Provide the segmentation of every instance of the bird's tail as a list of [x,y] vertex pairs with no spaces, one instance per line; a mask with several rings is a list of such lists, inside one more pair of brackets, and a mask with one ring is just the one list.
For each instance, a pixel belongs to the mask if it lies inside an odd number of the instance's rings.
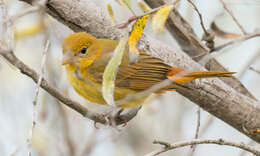
[[236,72],[219,71],[194,71],[190,72],[185,70],[181,68],[172,67],[170,71],[167,74],[167,78],[175,82],[175,83],[182,84],[186,82],[188,82],[198,78],[202,78],[219,77],[230,77]]

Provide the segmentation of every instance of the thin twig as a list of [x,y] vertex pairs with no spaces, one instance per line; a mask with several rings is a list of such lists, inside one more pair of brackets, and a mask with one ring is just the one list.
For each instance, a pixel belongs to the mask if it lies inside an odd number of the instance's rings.
[[251,55],[251,58],[245,63],[247,64],[245,64],[241,67],[240,71],[237,75],[236,74],[237,78],[241,79],[239,78],[243,77],[248,69],[250,70],[250,66],[258,59],[258,56],[260,56],[260,49],[258,50],[257,51],[252,57]]
[[[88,109],[77,102],[64,95],[63,93],[59,92],[56,87],[51,86],[43,77],[40,86],[50,94],[66,105],[85,117],[86,117],[96,122],[103,123],[101,124],[106,124],[106,119],[104,115],[102,114],[96,113],[89,110]],[[20,60],[16,57],[12,51],[8,50],[5,48],[0,46],[0,55],[4,57],[7,61],[20,70],[22,74],[24,74],[31,78],[37,84],[40,76],[32,69],[26,65]],[[117,116],[115,118],[117,125],[119,125],[125,123],[129,121],[134,117],[135,117],[137,113],[140,108],[134,108],[126,112],[124,112]]]
[[[192,28],[189,24],[179,13],[176,9],[173,9],[173,13],[169,15],[166,25],[169,32],[176,40],[180,46],[182,50],[186,53],[191,57],[196,56],[203,56],[209,53],[209,49],[199,40],[197,36],[194,32]],[[221,78],[220,79],[230,86],[235,89],[239,92],[253,99],[255,99],[255,98],[238,79],[233,76],[231,79]],[[212,60],[207,63],[206,68],[209,70],[226,70],[217,60],[213,58]],[[166,0],[144,0],[150,7],[155,8],[160,6],[164,4],[166,4]],[[194,61],[199,61],[201,57],[197,57]]]
[[19,18],[20,18],[31,13],[33,13],[38,11],[41,9],[37,6],[32,6],[34,7],[30,7],[26,9],[21,12],[16,14],[16,15],[6,18],[2,21],[1,20],[1,24],[3,24],[7,22],[11,22],[12,23]]
[[228,8],[223,0],[219,0],[222,4],[224,9],[225,9],[232,18],[233,20],[237,25],[241,31],[244,35],[247,35],[247,33],[243,27],[238,21],[235,17],[230,9],[228,9]]
[[[57,106],[59,119],[61,120],[61,124],[62,126],[61,131],[62,131],[61,133],[65,139],[65,142],[67,146],[68,152],[67,152],[69,156],[75,156],[75,147],[72,141],[70,134],[70,130],[68,118],[69,118],[65,107],[60,103],[58,99],[54,99],[53,101],[53,105],[54,104]],[[60,73],[54,70],[54,66],[52,64],[53,59],[48,59],[46,63],[46,66],[47,78],[51,85],[52,85],[55,87],[57,87],[57,82],[61,82],[63,77],[62,77]],[[44,114],[45,113],[49,110],[44,109],[42,113]],[[42,102],[43,104],[47,102]],[[44,95],[46,95],[45,93]],[[64,91],[64,88],[63,89]]]
[[[252,145],[257,144],[252,140],[250,139],[247,144],[249,146],[254,146]],[[240,156],[244,156],[246,153],[247,152],[243,150],[244,151],[240,151],[242,152],[238,155]]]
[[28,140],[29,149],[29,154],[27,155],[31,155],[31,144],[33,133],[33,131],[36,125],[37,110],[36,106],[37,108],[38,94],[39,96],[40,85],[42,81],[44,73],[44,68],[47,56],[47,53],[49,49],[50,44],[49,40],[46,40],[45,46],[44,46],[45,48],[44,49],[42,58],[41,63],[41,68],[40,66],[41,71],[38,82],[36,86],[35,94],[32,104],[33,102],[33,108],[32,123],[30,133]]
[[64,132],[64,136],[66,143],[68,151],[68,155],[73,156],[75,156],[75,150],[74,146],[75,147],[70,136],[70,130],[68,118],[65,108],[60,104],[58,100],[55,99],[55,103],[57,104],[59,108],[58,108],[60,113],[59,114],[61,115],[60,118],[62,121],[62,127],[63,125],[62,131]]
[[258,70],[250,66],[249,69],[259,74],[260,74],[260,70]]
[[[200,122],[201,118],[200,120],[201,115],[200,111],[200,107],[198,105],[197,110],[197,121],[195,134],[194,139],[198,139],[200,127]],[[196,146],[195,145],[191,145],[190,153],[189,156],[192,156],[195,151]]]
[[[37,109],[37,105],[38,97],[40,89],[40,85],[42,82],[43,77],[44,73],[45,66],[48,50],[49,52],[50,43],[48,39],[49,37],[48,32],[46,32],[44,38],[45,38],[44,49],[41,61],[40,69],[41,69],[40,75],[36,86],[35,94],[32,104],[33,102],[32,123],[29,138],[27,139],[28,145],[28,150],[29,148],[28,155],[31,156],[32,148],[32,143],[33,131],[36,125]],[[41,1],[37,3],[40,3],[35,5],[39,8],[32,11],[34,11],[39,10],[40,12],[41,21],[40,21],[42,25],[46,28],[46,25],[44,21],[45,13],[46,12],[42,11],[45,6],[46,2],[46,0],[42,0],[42,3],[40,4]],[[21,15],[25,15],[31,12],[29,11],[30,12],[25,12]]]
[[195,11],[196,11],[198,15],[200,20],[200,24],[203,30],[205,35],[209,35],[209,34],[206,29],[204,25],[203,19],[201,14],[196,6],[191,0],[187,0],[193,7]]
[[34,105],[37,105],[38,96],[39,92],[40,85],[42,81],[44,72],[44,66],[46,61],[48,49],[49,49],[50,43],[48,39],[45,44],[45,46],[41,62],[41,71],[40,75],[36,88],[36,90],[33,102]]
[[202,39],[202,40],[206,41],[206,45],[209,49],[213,49],[215,45],[214,41],[214,37],[215,37],[213,33],[210,33],[207,31],[203,21],[202,15],[199,11],[195,4],[191,1],[193,0],[187,0],[193,7],[197,13],[199,17],[200,21],[200,24],[202,28],[204,33]]
[[249,34],[240,38],[233,40],[229,42],[223,44],[219,46],[212,49],[211,50],[209,54],[205,55],[204,54],[202,58],[199,62],[200,64],[204,66],[208,61],[214,58],[215,58],[225,52],[223,50],[222,53],[218,52],[219,51],[232,45],[240,43],[247,40],[251,39],[255,37],[259,37],[260,36],[260,32],[256,32],[256,33]]
[[201,144],[213,144],[222,145],[231,146],[242,149],[243,150],[247,151],[257,156],[260,156],[260,151],[254,148],[244,144],[245,143],[237,143],[228,141],[221,139],[213,140],[205,139],[207,140],[202,140],[194,139],[194,140],[179,142],[172,144],[170,144],[166,142],[160,141],[156,141],[156,140],[152,143],[157,144],[159,144],[164,146],[163,148],[152,152],[145,155],[146,156],[155,156],[168,151],[173,150],[177,148],[178,148],[190,145]]
[[82,152],[80,152],[79,156],[83,156],[90,155],[94,148],[97,143],[97,131],[95,128],[94,130],[90,136],[85,144],[83,150],[82,148]]
[[[8,47],[6,48],[13,48],[12,39],[11,23],[11,22],[8,21],[8,22],[3,23],[2,33],[1,36],[5,36],[6,38],[7,39],[1,38],[1,42],[3,42],[0,44],[4,44]],[[7,18],[9,17],[7,7],[4,1],[2,1],[1,5],[2,17],[6,17]]]
[[248,34],[241,38],[236,39],[231,41],[219,46],[214,48],[214,49],[211,50],[211,52],[218,51],[231,45],[239,43],[253,38],[255,37],[259,37],[260,36],[260,32],[255,32],[257,33]]
[[203,125],[201,126],[200,131],[200,136],[202,136],[208,129],[213,122],[214,120],[214,115],[213,117],[210,113]]

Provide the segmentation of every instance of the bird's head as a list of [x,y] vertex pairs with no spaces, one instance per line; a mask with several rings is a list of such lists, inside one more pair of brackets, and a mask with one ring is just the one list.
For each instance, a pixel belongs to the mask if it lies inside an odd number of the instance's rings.
[[96,38],[89,34],[82,32],[78,33],[75,33],[70,35],[65,38],[62,47],[63,52],[63,56],[62,65],[67,65],[74,68],[83,69],[88,67],[89,66],[100,56],[101,52],[101,46]]

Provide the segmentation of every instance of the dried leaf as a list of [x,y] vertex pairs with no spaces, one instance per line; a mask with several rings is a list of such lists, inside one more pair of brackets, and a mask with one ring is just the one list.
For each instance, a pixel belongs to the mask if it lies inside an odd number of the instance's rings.
[[115,106],[114,99],[114,92],[116,75],[118,70],[118,68],[121,63],[122,58],[124,53],[127,42],[127,36],[124,36],[120,41],[113,54],[113,55],[105,69],[103,76],[102,89],[102,94],[107,104],[110,105]]
[[163,32],[165,25],[167,19],[171,10],[173,7],[173,5],[171,5],[163,7],[160,9],[153,15],[151,25],[152,23],[152,28],[154,32],[158,33]]
[[115,19],[112,7],[110,4],[111,3],[106,3],[107,10],[111,19],[113,25],[115,25]]
[[140,39],[142,35],[144,27],[145,27],[147,20],[147,19],[149,16],[150,15],[147,15],[143,16],[137,19],[132,28],[132,30],[129,37],[128,42],[130,52],[136,52],[137,54],[136,45],[137,43]]
[[243,36],[242,34],[238,34],[234,33],[226,32],[220,29],[215,23],[216,22],[212,22],[211,26],[210,26],[212,31],[213,31],[216,36],[221,38],[228,39],[232,39],[239,38]]
[[152,9],[142,0],[138,0],[138,4],[141,9],[145,12],[148,12]]

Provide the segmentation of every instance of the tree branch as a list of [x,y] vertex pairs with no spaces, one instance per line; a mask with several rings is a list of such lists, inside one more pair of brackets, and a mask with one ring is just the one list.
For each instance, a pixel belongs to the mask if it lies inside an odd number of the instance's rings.
[[[213,78],[211,79],[203,79],[194,81],[186,84],[190,89],[185,88],[176,90],[181,94],[212,114],[258,142],[260,142],[260,136],[256,134],[247,133],[260,127],[260,120],[259,116],[260,112],[260,106],[258,101],[241,94],[227,85],[217,78]],[[103,10],[98,7],[90,0],[79,1],[75,0],[50,0],[47,4],[47,12],[55,18],[67,25],[75,31],[85,31],[94,35],[93,36],[114,39],[119,39],[124,33],[112,26],[108,16]],[[170,47],[144,34],[139,43],[139,48],[146,51],[146,52],[155,57],[163,59],[166,63],[191,70],[205,70],[205,69],[180,50],[174,47]],[[89,117],[102,121],[97,115],[92,113]],[[86,115],[86,111],[82,112],[79,108],[80,112]],[[78,108],[78,106],[72,106]]]
[[203,144],[212,144],[223,145],[236,147],[249,152],[257,156],[260,156],[260,151],[254,148],[244,144],[245,143],[238,143],[227,141],[222,139],[214,140],[205,140],[193,139],[195,140],[180,142],[172,144],[170,144],[166,142],[160,141],[156,141],[156,140],[152,143],[157,144],[159,144],[164,146],[164,148],[162,149],[157,150],[146,155],[144,156],[155,156],[168,151],[171,150],[182,147],[190,145]]
[[[192,28],[179,13],[176,9],[173,9],[173,12],[170,14],[168,19],[166,25],[169,31],[179,44],[184,52],[186,52],[189,56],[194,58],[194,60],[199,61],[196,56],[203,56],[210,53],[210,50],[202,43],[194,32]],[[228,79],[224,78],[220,78],[220,79],[233,88],[243,94],[244,94],[249,97],[255,99],[253,95],[249,92],[237,78],[233,77]],[[216,70],[227,71],[217,60],[213,58],[206,64],[205,68],[209,70]],[[166,4],[165,0],[144,0],[153,8],[158,7]]]
[[[56,98],[67,106],[81,114],[81,115],[90,119],[96,122],[103,123],[101,124],[106,124],[106,120],[103,114],[100,114],[92,112],[77,102],[72,100],[69,98],[65,96],[54,87],[52,87],[43,77],[41,80],[40,86],[46,91],[54,97]],[[2,47],[0,47],[0,55],[2,56],[10,63],[20,70],[22,74],[24,74],[30,77],[37,84],[40,76],[32,69],[26,65],[16,57],[12,51],[7,50]],[[129,121],[130,120],[135,116],[138,110],[138,108],[137,108],[124,113],[123,113],[115,118],[116,124],[122,124]]]

